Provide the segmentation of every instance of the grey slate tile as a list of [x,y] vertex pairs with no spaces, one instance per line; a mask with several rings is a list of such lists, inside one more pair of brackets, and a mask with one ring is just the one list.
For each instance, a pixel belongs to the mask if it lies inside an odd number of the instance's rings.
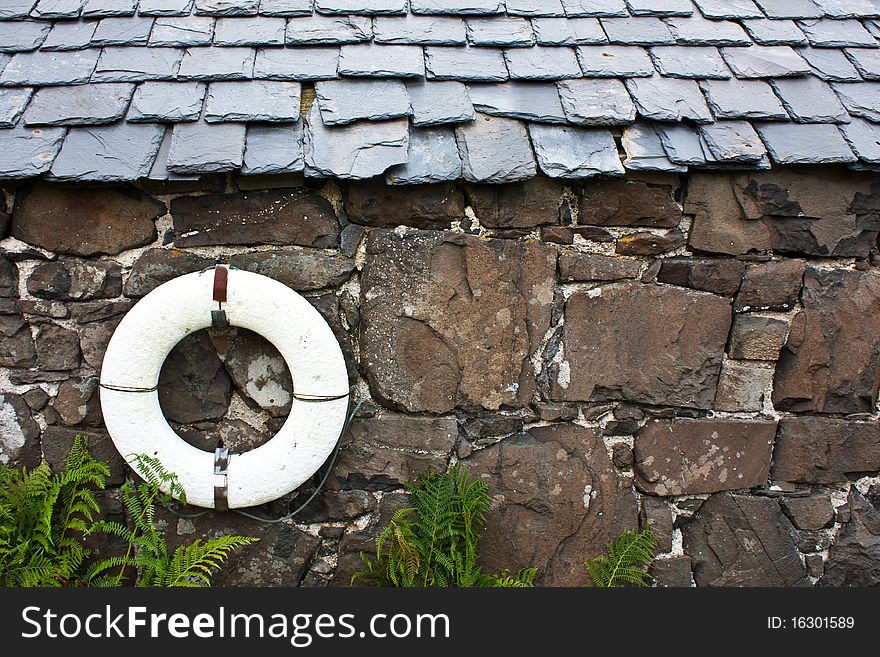
[[[178,76],[179,80],[225,80],[250,79],[253,75],[255,52],[254,48],[238,47],[198,47],[185,49],[181,61]],[[161,52],[165,49],[155,49]]]
[[411,111],[409,97],[402,81],[398,80],[330,80],[315,84],[316,102],[320,109],[323,123],[329,126],[341,125],[361,120],[380,121],[409,115]]
[[567,119],[571,123],[588,126],[628,124],[634,122],[636,117],[636,110],[631,98],[623,83],[616,79],[572,79],[558,82],[557,86],[561,103]]
[[75,128],[70,130],[58,155],[53,162],[50,172],[50,178],[63,181],[117,182],[138,180],[149,174],[159,149],[165,130],[164,126],[153,124],[136,124],[121,122],[113,125]]
[[588,77],[649,77],[655,74],[655,68],[647,52],[644,48],[633,46],[615,46],[582,46],[577,48],[577,57],[584,75]]
[[127,117],[127,121],[140,122],[172,122],[195,121],[200,117],[206,90],[206,83],[192,82],[146,82],[138,86],[132,99]]
[[248,81],[214,82],[209,85],[204,114],[205,120],[209,122],[243,121],[248,122],[290,122],[298,120],[300,115],[300,96],[301,88],[299,82],[256,80]]
[[610,43],[626,45],[669,45],[675,43],[675,39],[664,22],[657,18],[645,17],[641,18],[600,18],[601,23]]
[[469,84],[469,95],[475,109],[484,114],[547,123],[566,123],[566,118],[556,86],[551,83],[508,82],[503,84]]
[[249,125],[247,129],[244,154],[241,172],[246,175],[263,175],[302,172],[304,167],[303,146],[303,125],[301,120],[294,123],[271,125],[255,124]]
[[651,56],[658,71],[664,76],[678,78],[705,79],[726,79],[733,76],[718,51],[716,47],[698,47],[660,46],[650,49]]
[[13,128],[16,124],[29,101],[32,95],[33,89],[26,87],[22,88],[0,88],[0,128],[6,129]]
[[815,76],[809,76],[801,78],[780,79],[769,81],[794,121],[801,123],[845,123],[850,120],[850,116],[828,84]]
[[53,24],[45,21],[24,20],[12,22],[0,21],[0,52],[20,52],[36,50],[44,41]]
[[581,75],[581,70],[574,49],[566,47],[549,47],[537,46],[532,48],[522,49],[504,49],[504,57],[511,79],[528,80],[554,80],[577,77]]
[[280,45],[284,45],[285,39],[286,20],[282,18],[257,16],[257,17],[236,18],[222,17],[217,19],[214,29],[214,44],[220,46]]
[[843,51],[836,49],[814,48],[802,48],[797,51],[810,65],[817,76],[826,81],[853,81],[858,82],[863,79]]
[[778,164],[824,164],[853,162],[857,159],[836,126],[827,124],[757,123],[754,126],[763,140],[772,159]]
[[8,54],[4,53],[0,53],[0,72],[2,72],[5,67],[12,59],[13,55]]
[[700,127],[703,138],[711,154],[716,161],[729,163],[740,162],[757,162],[766,156],[766,150],[760,138],[753,128],[751,124],[745,121],[721,121],[710,125],[705,125]]
[[55,23],[42,45],[40,50],[49,51],[79,50],[89,46],[97,25],[97,21],[60,21]]
[[81,13],[82,18],[93,17],[134,16],[137,0],[87,0]]
[[624,0],[561,0],[567,15],[571,17],[597,17],[606,16],[623,17],[630,16]]
[[656,76],[652,78],[630,78],[625,83],[639,114],[645,118],[658,121],[680,121],[685,119],[700,123],[710,123],[713,118],[699,87],[695,81],[660,77]]
[[813,0],[813,2],[829,16],[836,18],[850,18],[873,17],[880,16],[880,7],[872,0]]
[[406,45],[357,44],[341,46],[338,74],[342,75],[372,77],[425,77],[425,67],[423,50],[420,46]]
[[406,162],[409,139],[409,121],[404,118],[381,122],[362,122],[340,127],[328,127],[323,124],[319,107],[316,102],[307,116],[304,131],[304,153],[307,176],[319,177],[323,176],[344,179],[367,179],[384,173],[388,168]]
[[770,86],[762,80],[714,80],[701,82],[700,85],[715,116],[718,120],[727,119],[732,120],[741,119],[788,120],[789,116]]
[[622,144],[626,153],[626,157],[623,163],[625,169],[647,171],[686,172],[688,167],[675,164],[667,157],[659,136],[650,123],[646,122],[639,122],[625,128],[623,133]]
[[508,77],[508,72],[504,57],[501,50],[491,48],[427,46],[425,50],[425,58],[427,77],[432,79],[474,81],[505,81]]
[[30,12],[37,3],[37,0],[6,0],[0,7],[0,19],[4,20],[25,18],[29,16]]
[[630,13],[634,16],[690,16],[694,11],[693,4],[688,0],[626,0]]
[[763,12],[754,4],[753,0],[694,0],[694,2],[703,16],[707,18],[722,19],[764,18]]
[[260,0],[195,0],[194,12],[199,15],[234,16],[252,16],[257,14],[258,6]]
[[876,49],[858,48],[849,48],[844,51],[846,55],[854,65],[864,79],[869,80],[880,80],[880,50]]
[[865,20],[863,23],[866,28],[875,38],[880,39],[880,20]]
[[261,79],[312,81],[330,79],[336,79],[339,60],[339,47],[298,47],[296,48],[264,48],[258,49],[254,69],[254,77]]
[[187,16],[192,12],[193,0],[139,0],[138,7],[138,14],[144,16]]
[[461,161],[453,129],[440,127],[424,128],[412,127],[410,130],[409,139],[408,158],[407,163],[391,167],[386,173],[386,181],[390,184],[426,184],[457,180],[461,175]]
[[526,47],[534,45],[535,41],[535,36],[529,21],[522,18],[491,17],[493,18],[469,18],[466,23],[469,42],[473,45],[483,46]]
[[613,136],[608,129],[549,125],[529,124],[529,132],[537,160],[542,171],[549,177],[567,179],[579,179],[592,177],[598,175],[623,175],[624,171]]
[[702,46],[732,46],[737,45],[748,46],[752,45],[752,41],[742,28],[739,23],[733,21],[709,20],[697,15],[685,18],[679,17],[670,18],[666,22],[671,32],[679,44]]
[[707,159],[704,151],[703,144],[698,127],[691,124],[683,124],[679,123],[673,124],[657,122],[652,126],[659,137],[666,155],[673,164],[688,166],[701,166],[705,164]]
[[50,168],[59,151],[67,131],[63,128],[27,128],[20,124],[14,129],[0,130],[0,179],[19,178],[26,178],[40,175]]
[[811,0],[754,0],[756,4],[760,7],[769,18],[785,19],[821,18],[825,13],[817,7]]
[[795,76],[809,74],[812,70],[801,57],[791,48],[787,46],[753,46],[749,48],[721,48],[722,55],[730,68],[737,77],[744,78],[762,78]]
[[320,13],[327,14],[377,15],[390,14],[403,14],[407,12],[407,0],[315,0],[315,10]]
[[103,49],[91,82],[123,82],[127,81],[138,82],[148,80],[164,80],[175,79],[184,51],[176,49],[160,48],[152,48],[108,47]]
[[466,87],[463,83],[451,81],[434,81],[420,80],[405,83],[412,110],[412,121],[415,126],[429,126],[441,124],[466,122],[475,119],[475,112]]
[[754,19],[742,21],[742,24],[755,42],[760,45],[808,45],[807,37],[799,27],[791,20]]
[[514,16],[541,17],[564,17],[566,12],[560,0],[506,0],[506,10],[509,15]]
[[880,46],[875,38],[856,20],[840,20],[821,19],[800,21],[798,24],[814,47],[870,47],[875,48]]
[[151,180],[196,180],[200,176],[192,175],[183,175],[172,172],[167,169],[168,156],[172,139],[173,127],[168,127],[165,131],[159,150],[147,178]]
[[231,123],[210,124],[200,121],[192,123],[179,123],[174,126],[166,167],[171,172],[182,174],[202,174],[229,171],[242,167],[246,130],[246,125],[242,123]]
[[569,45],[602,44],[607,42],[607,38],[597,18],[536,18],[531,20],[538,45]]
[[134,46],[147,45],[154,18],[146,17],[111,17],[100,20],[93,36],[92,45],[97,46]]
[[474,122],[456,126],[456,139],[462,160],[462,177],[469,182],[495,183],[514,182],[534,177],[537,171],[536,164],[525,125],[517,120],[479,115]]
[[43,86],[63,84],[80,84],[88,81],[96,65],[100,51],[96,49],[66,52],[33,52],[16,54],[5,67],[0,78],[0,85],[11,85],[20,86],[24,85]]
[[134,84],[111,83],[71,86],[47,87],[37,90],[24,115],[24,123],[29,126],[48,125],[52,126],[71,125],[99,125],[111,123],[124,116],[134,91]]
[[312,0],[261,0],[259,8],[259,13],[263,15],[276,16],[310,16],[312,12]]
[[149,45],[156,47],[169,47],[184,48],[190,46],[207,46],[212,45],[215,21],[214,17],[202,16],[190,16],[175,18],[157,18],[155,22],[150,36]]
[[372,35],[372,25],[370,17],[347,16],[326,16],[317,15],[310,17],[295,17],[288,20],[286,35],[286,43],[293,45],[339,44],[368,42]]
[[502,13],[504,9],[504,0],[410,0],[411,11],[415,14],[450,14],[473,15],[488,15]]
[[875,122],[880,122],[880,82],[863,82],[861,83],[833,83],[832,87],[844,105],[852,116],[862,117]]
[[38,18],[49,19],[54,18],[69,19],[78,17],[80,13],[85,0],[40,0],[32,11],[31,16]]
[[372,20],[375,43],[431,45],[462,45],[467,42],[465,21],[455,17],[408,15],[404,17],[377,17]]
[[844,124],[839,127],[849,145],[859,158],[867,163],[880,164],[880,124],[855,117],[849,124]]

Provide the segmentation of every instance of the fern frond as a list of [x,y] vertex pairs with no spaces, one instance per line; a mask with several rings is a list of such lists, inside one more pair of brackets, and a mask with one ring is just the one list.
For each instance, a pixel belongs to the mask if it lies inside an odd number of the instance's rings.
[[651,528],[647,526],[643,531],[628,530],[619,536],[607,549],[607,554],[598,556],[589,561],[585,565],[595,586],[607,588],[626,586],[648,586],[650,577],[647,570],[653,562],[657,547],[657,539]]

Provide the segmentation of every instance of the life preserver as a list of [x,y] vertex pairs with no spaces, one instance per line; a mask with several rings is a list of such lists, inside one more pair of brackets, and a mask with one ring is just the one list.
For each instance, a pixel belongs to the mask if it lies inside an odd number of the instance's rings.
[[[268,502],[293,491],[314,474],[333,451],[345,423],[349,388],[345,363],[338,343],[329,326],[311,304],[287,286],[266,276],[239,270],[219,271],[220,267],[184,275],[159,286],[138,302],[124,317],[110,340],[101,369],[101,404],[106,427],[119,453],[132,464],[136,455],[145,453],[159,459],[167,471],[175,473],[184,490],[187,502],[205,508],[242,508]],[[215,474],[216,454],[199,449],[183,441],[169,425],[160,408],[157,389],[160,370],[171,349],[188,334],[212,326],[212,312],[223,312],[230,325],[249,329],[263,336],[277,348],[289,368],[295,386],[291,412],[280,430],[270,441],[248,452],[230,455],[224,464],[226,474]],[[217,302],[215,281],[220,273],[226,273],[224,301]],[[216,502],[218,489],[226,496],[221,502]]]

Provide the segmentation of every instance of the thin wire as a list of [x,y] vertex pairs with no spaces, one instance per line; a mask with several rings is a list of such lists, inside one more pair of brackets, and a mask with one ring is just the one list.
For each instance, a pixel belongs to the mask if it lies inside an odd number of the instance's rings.
[[154,386],[147,388],[128,386],[120,386],[109,384],[99,383],[99,387],[109,390],[124,392],[139,393],[146,393],[153,392],[158,390],[158,383]]

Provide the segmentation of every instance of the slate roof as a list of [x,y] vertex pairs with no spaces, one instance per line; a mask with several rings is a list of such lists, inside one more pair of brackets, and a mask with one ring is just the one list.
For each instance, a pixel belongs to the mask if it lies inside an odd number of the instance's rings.
[[480,182],[510,182],[543,173],[553,177],[578,178],[636,170],[685,171],[689,169],[766,168],[776,164],[843,163],[857,169],[880,169],[880,0],[82,0],[0,0],[0,178],[44,177],[57,180],[114,181],[179,178],[221,171],[262,174],[304,171],[307,176],[359,179],[381,175],[398,184],[464,179]]

